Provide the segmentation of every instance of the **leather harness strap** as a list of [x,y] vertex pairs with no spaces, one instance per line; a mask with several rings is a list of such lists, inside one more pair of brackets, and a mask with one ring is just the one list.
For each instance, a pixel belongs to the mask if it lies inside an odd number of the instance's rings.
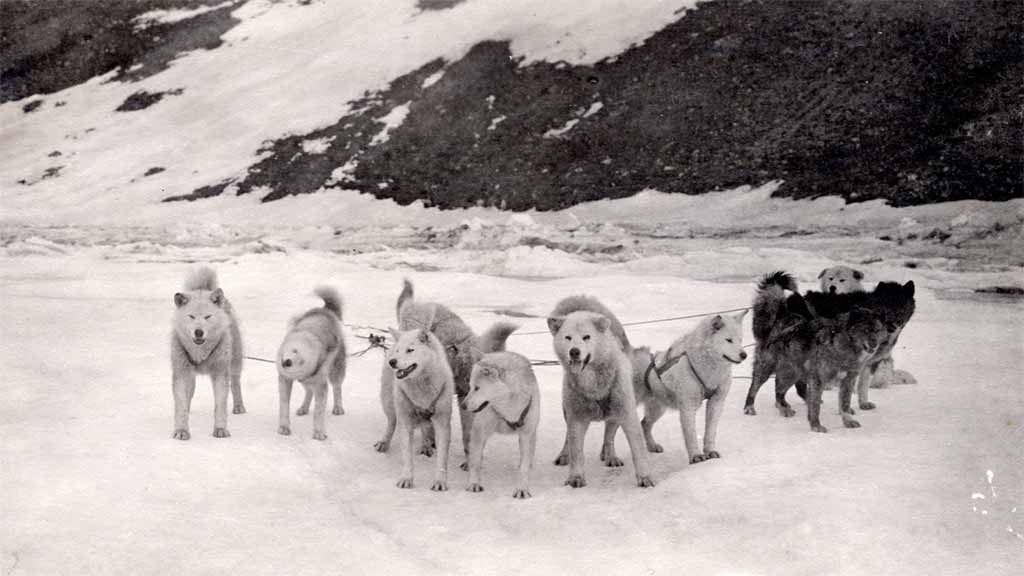
[[432,402],[429,403],[428,408],[421,408],[414,403],[408,396],[403,388],[399,387],[399,389],[407,401],[412,405],[414,414],[421,419],[426,420],[431,419],[434,414],[437,403],[443,394],[445,389],[443,385],[439,392]]
[[526,418],[532,403],[532,395],[528,400],[528,401],[518,420],[515,422],[511,422],[506,419],[496,410],[495,411],[509,427],[511,429],[514,431],[518,429],[524,425]]
[[701,387],[705,398],[712,396],[714,392],[710,391],[694,365],[685,351],[674,357],[669,358],[669,360],[659,368],[655,363],[655,355],[652,354],[651,361],[645,373],[644,379],[644,383],[651,392],[654,392],[649,380],[651,372],[654,372],[660,380],[663,374],[677,363],[685,356],[687,359],[687,365]]

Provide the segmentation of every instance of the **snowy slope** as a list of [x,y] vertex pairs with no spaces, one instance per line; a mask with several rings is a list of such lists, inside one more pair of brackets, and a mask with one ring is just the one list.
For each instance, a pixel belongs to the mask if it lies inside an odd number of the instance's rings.
[[[650,491],[634,488],[631,468],[605,469],[596,459],[599,432],[592,427],[587,444],[589,487],[575,491],[562,485],[567,471],[550,464],[563,438],[558,368],[536,368],[544,397],[532,501],[511,499],[517,445],[509,438],[495,438],[486,449],[483,494],[464,492],[465,473],[452,468],[450,493],[428,491],[429,461],[418,457],[415,490],[396,489],[399,454],[380,455],[371,448],[384,426],[377,395],[381,355],[375,351],[352,361],[344,388],[347,415],[328,418],[328,442],[313,442],[308,418],[295,418],[293,437],[276,435],[276,388],[273,366],[249,361],[242,378],[249,414],[229,417],[230,440],[212,439],[212,398],[205,379],[198,384],[189,443],[170,440],[172,411],[167,352],[171,298],[188,266],[75,256],[0,258],[2,392],[0,442],[0,556],[7,574],[216,573],[285,574],[360,573],[419,574],[649,574],[683,570],[714,574],[1014,574],[1024,551],[1019,505],[1024,504],[1021,429],[1024,325],[1020,304],[941,300],[924,290],[896,354],[898,366],[915,374],[921,384],[875,392],[879,410],[859,416],[864,428],[848,431],[839,426],[834,393],[827,396],[823,416],[829,435],[811,434],[803,418],[782,419],[772,410],[770,388],[759,397],[757,418],[740,413],[747,381],[736,379],[719,432],[723,460],[686,466],[677,420],[669,414],[655,429],[668,451],[651,459],[658,486]],[[752,284],[713,284],[672,277],[599,274],[584,278],[535,281],[470,274],[413,273],[419,294],[450,304],[478,330],[498,319],[498,308],[542,316],[563,295],[584,291],[598,295],[627,321],[733,307],[750,301]],[[343,291],[349,322],[388,326],[403,271],[379,271],[334,255],[305,253],[248,255],[217,263],[229,296],[241,315],[248,353],[265,357],[273,353],[289,315],[315,303],[309,289],[326,279]],[[630,339],[661,348],[693,324],[689,321],[630,328]],[[513,336],[511,348],[534,358],[551,358],[549,336]],[[543,320],[526,318],[521,331],[543,330]],[[749,375],[749,361],[734,373]],[[352,350],[364,344],[349,336]]]

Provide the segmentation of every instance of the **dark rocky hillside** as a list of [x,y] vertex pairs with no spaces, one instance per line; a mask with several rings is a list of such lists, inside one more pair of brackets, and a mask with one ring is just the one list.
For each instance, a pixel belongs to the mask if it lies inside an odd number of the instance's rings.
[[[563,208],[582,201],[631,195],[645,188],[689,194],[779,179],[785,182],[777,194],[801,198],[838,194],[854,202],[882,197],[897,206],[968,198],[1000,200],[1024,196],[1024,4],[1017,0],[821,0],[721,0],[702,4],[640,45],[591,67],[542,62],[520,67],[505,42],[482,42],[457,62],[434,61],[354,103],[350,114],[320,130],[267,143],[258,162],[238,181],[217,183],[169,200],[192,200],[237,190],[237,194],[258,193],[267,201],[329,187],[355,188],[405,204],[419,199],[441,207],[492,205],[514,210]],[[408,103],[409,114],[384,142],[374,141],[385,115]],[[19,81],[44,74],[47,61],[37,57],[20,67]],[[304,150],[301,142],[313,138],[331,139],[326,152]],[[222,26],[230,19],[216,11],[206,15],[208,26]],[[21,88],[4,88],[7,100],[34,92]],[[424,89],[422,81],[443,68],[442,78]],[[67,54],[85,50],[72,36]],[[4,59],[4,78],[15,77]],[[339,176],[338,167],[355,167]]]

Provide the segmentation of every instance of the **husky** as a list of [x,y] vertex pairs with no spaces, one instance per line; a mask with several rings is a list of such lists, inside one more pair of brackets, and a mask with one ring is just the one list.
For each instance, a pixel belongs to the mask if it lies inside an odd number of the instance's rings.
[[559,302],[547,320],[555,352],[563,369],[562,403],[567,429],[565,445],[555,463],[559,465],[569,464],[570,472],[566,484],[574,488],[585,487],[583,444],[590,422],[606,421],[605,436],[613,435],[619,425],[623,428],[630,446],[638,487],[652,487],[656,484],[651,477],[645,452],[641,444],[642,434],[636,411],[633,384],[632,348],[619,321],[603,304],[589,296],[571,296]]
[[861,282],[865,275],[860,271],[847,266],[834,266],[822,270],[818,276],[821,293],[841,294],[853,292],[863,292],[864,288]]
[[522,499],[531,497],[529,489],[529,478],[534,459],[540,408],[540,393],[536,378],[528,359],[514,352],[496,352],[484,355],[473,367],[470,382],[470,389],[463,401],[465,409],[474,415],[470,438],[469,459],[469,483],[466,489],[471,492],[483,492],[480,476],[484,448],[489,437],[495,433],[519,435],[520,459],[517,484],[513,492],[513,498]]
[[757,340],[752,383],[746,399],[745,413],[755,415],[753,404],[757,391],[771,373],[776,372],[776,404],[783,416],[790,417],[796,413],[784,399],[788,388],[795,385],[807,402],[809,425],[814,432],[828,432],[820,422],[821,393],[828,383],[838,383],[840,411],[845,427],[856,428],[861,425],[852,417],[854,412],[850,404],[855,381],[863,367],[888,339],[889,333],[883,315],[869,307],[854,307],[830,317],[817,313],[796,290],[786,298],[783,289],[795,288],[795,283],[788,274],[778,272],[765,277],[760,283],[754,307],[754,333]]
[[437,451],[435,479],[431,491],[447,491],[447,467],[451,428],[452,396],[454,388],[453,376],[442,343],[428,330],[420,328],[402,332],[391,328],[391,333],[394,343],[388,352],[381,395],[387,412],[387,402],[392,406],[389,421],[394,417],[403,427],[405,440],[402,444],[403,467],[401,477],[396,485],[400,488],[413,488],[413,438],[415,429],[431,426],[434,431]]
[[307,311],[290,322],[286,335],[278,351],[276,363],[279,377],[279,434],[290,435],[290,400],[293,382],[299,380],[305,389],[305,398],[296,415],[307,415],[312,397],[316,396],[313,439],[326,440],[324,420],[329,382],[333,389],[334,401],[333,414],[338,415],[344,414],[341,386],[346,370],[346,349],[341,326],[342,318],[342,300],[336,289],[322,286],[315,289],[314,293],[324,301],[324,305]]
[[215,272],[207,267],[200,267],[189,274],[184,283],[184,290],[174,295],[175,309],[171,339],[172,388],[175,405],[174,439],[185,440],[190,439],[189,424],[190,405],[194,394],[197,374],[210,375],[215,398],[214,437],[225,438],[230,436],[227,427],[227,399],[230,386],[234,414],[245,414],[240,384],[243,355],[242,340],[237,318],[232,307],[219,286]]
[[[419,302],[414,299],[414,289],[412,283],[406,279],[396,304],[396,311],[400,330],[426,329],[437,337],[442,344],[455,381],[455,393],[459,400],[463,450],[467,459],[459,466],[464,470],[468,469],[468,459],[472,413],[462,408],[462,401],[468,392],[472,367],[485,353],[504,351],[507,337],[519,327],[507,322],[496,323],[481,335],[477,336],[461,318],[444,305],[430,302]],[[384,410],[388,421],[384,437],[374,445],[381,452],[388,452],[396,423],[385,401]],[[427,428],[422,438],[423,442],[420,453],[429,456],[433,454],[431,431]]]
[[[654,354],[646,347],[636,348],[632,355],[634,371],[634,393],[638,403],[644,406],[644,416],[641,425],[648,452],[660,453],[664,448],[653,439],[652,430],[655,423],[669,407],[678,410],[687,453],[691,464],[722,457],[716,448],[717,429],[722,410],[732,382],[732,365],[742,363],[747,357],[742,344],[742,322],[747,310],[728,316],[718,315],[704,319],[694,330],[678,339],[665,351]],[[707,401],[703,450],[698,446],[695,419],[696,413],[705,399]],[[607,455],[606,462],[616,459],[614,453],[614,429],[610,436],[606,436],[602,453]]]

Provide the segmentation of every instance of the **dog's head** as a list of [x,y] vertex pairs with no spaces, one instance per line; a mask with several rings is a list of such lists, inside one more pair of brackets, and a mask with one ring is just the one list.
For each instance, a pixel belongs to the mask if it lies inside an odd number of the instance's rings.
[[847,266],[834,266],[822,270],[818,276],[821,291],[827,293],[838,294],[865,291],[861,282],[864,277],[862,272]]
[[710,341],[715,351],[724,359],[735,364],[739,364],[747,358],[747,354],[743,349],[743,341],[742,322],[747,310],[734,315],[718,315],[707,321]]
[[463,402],[463,407],[474,413],[478,412],[495,403],[500,404],[508,401],[515,391],[506,381],[504,367],[486,362],[479,362],[473,366],[470,381],[469,391]]
[[889,331],[894,332],[903,327],[910,319],[916,309],[915,294],[915,286],[913,281],[909,281],[902,285],[897,282],[881,282],[877,285],[872,293],[871,305],[874,311],[883,317]]
[[479,359],[481,353],[476,347],[476,340],[472,331],[465,323],[453,317],[435,325],[434,333],[442,345],[454,378],[458,382],[465,383],[469,381],[472,367],[475,361]]
[[386,356],[387,365],[394,371],[396,379],[402,380],[413,375],[418,371],[427,370],[437,359],[437,351],[440,345],[434,336],[428,331],[424,329],[417,329],[401,332],[391,328],[391,334],[394,342]]
[[217,343],[231,324],[231,319],[224,307],[227,303],[224,294],[220,287],[211,291],[207,290],[196,290],[183,293],[179,292],[174,295],[174,301],[176,308],[174,319],[176,332],[181,339],[189,341],[196,346],[212,345]]
[[552,317],[547,320],[549,329],[553,336],[555,352],[563,366],[572,373],[579,374],[595,359],[606,357],[611,346],[622,347],[618,340],[610,332],[611,322],[606,316],[592,312],[578,311],[563,317]]
[[311,334],[304,332],[290,332],[285,338],[280,347],[277,356],[277,368],[280,375],[292,380],[302,380],[312,375],[320,365],[324,348],[321,342]]
[[888,340],[890,332],[882,318],[872,312],[857,308],[849,312],[846,334],[849,338],[854,351],[858,354],[859,359],[863,361],[872,356],[884,342]]

